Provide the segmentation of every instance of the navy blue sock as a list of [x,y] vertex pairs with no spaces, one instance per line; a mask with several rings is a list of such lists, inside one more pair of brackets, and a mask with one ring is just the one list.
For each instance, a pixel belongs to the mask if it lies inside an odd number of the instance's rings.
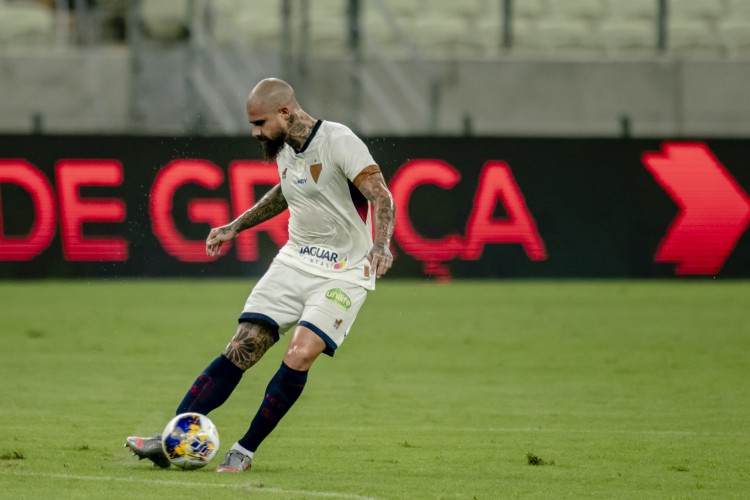
[[220,354],[203,372],[196,380],[185,396],[177,409],[177,414],[188,412],[195,412],[206,415],[223,404],[238,384],[244,372],[224,356]]
[[264,399],[247,432],[238,442],[242,446],[250,451],[255,452],[260,444],[271,432],[301,394],[307,381],[307,371],[299,371],[290,368],[283,363],[268,385]]

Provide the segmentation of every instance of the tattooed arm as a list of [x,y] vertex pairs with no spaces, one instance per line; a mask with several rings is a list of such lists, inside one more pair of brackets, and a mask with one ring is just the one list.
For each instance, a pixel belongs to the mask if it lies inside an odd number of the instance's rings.
[[394,228],[395,214],[395,208],[391,194],[377,165],[372,165],[365,168],[355,179],[354,184],[370,202],[373,206],[375,233],[375,239],[371,250],[368,256],[372,270],[379,279],[391,268],[393,258],[389,247]]
[[229,224],[211,229],[206,241],[206,251],[207,255],[212,256],[220,254],[221,247],[224,242],[229,241],[236,237],[239,233],[272,218],[287,209],[288,205],[283,195],[280,184],[277,184],[267,193],[252,207]]

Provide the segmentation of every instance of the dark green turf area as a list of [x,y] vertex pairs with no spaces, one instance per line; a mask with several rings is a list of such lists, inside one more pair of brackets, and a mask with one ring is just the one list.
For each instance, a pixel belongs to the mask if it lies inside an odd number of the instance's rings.
[[[750,283],[737,281],[459,282],[444,285],[415,281],[382,281],[361,312],[351,334],[335,356],[317,361],[300,401],[259,450],[250,474],[216,475],[213,465],[199,471],[159,470],[134,459],[122,446],[125,435],[160,432],[196,375],[226,346],[252,282],[238,280],[111,281],[0,281],[0,381],[2,385],[0,460],[0,498],[461,498],[748,498],[750,479]],[[283,355],[285,339],[246,375],[230,401],[211,415],[222,436],[220,456],[242,435]]]

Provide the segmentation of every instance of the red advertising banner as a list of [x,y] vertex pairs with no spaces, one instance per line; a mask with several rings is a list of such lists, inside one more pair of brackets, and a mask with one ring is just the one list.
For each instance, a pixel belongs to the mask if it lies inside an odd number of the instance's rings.
[[[750,222],[750,198],[743,187],[750,185],[750,169],[741,169],[750,151],[750,141],[647,141],[560,139],[399,139],[375,138],[368,141],[374,157],[380,162],[393,194],[397,215],[393,246],[395,257],[394,276],[475,277],[589,277],[750,276],[750,250],[743,238]],[[219,257],[206,256],[204,240],[209,228],[228,222],[254,204],[264,192],[279,181],[275,165],[258,161],[259,148],[244,138],[0,137],[0,277],[25,277],[121,275],[126,276],[232,275],[261,273],[286,239],[287,213],[245,232]]]

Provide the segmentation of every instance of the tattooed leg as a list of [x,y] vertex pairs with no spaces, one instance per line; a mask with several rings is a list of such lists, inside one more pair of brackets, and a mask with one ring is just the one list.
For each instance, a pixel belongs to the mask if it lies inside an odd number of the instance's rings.
[[224,356],[243,371],[248,369],[260,360],[262,356],[266,353],[275,342],[275,338],[270,325],[259,321],[241,322],[234,336],[227,346],[224,352]]
[[223,354],[219,356],[203,371],[190,388],[177,409],[177,414],[189,411],[207,414],[222,405],[233,391],[239,382],[244,372],[259,360],[268,349],[275,343],[273,331],[270,326],[264,323],[240,323],[235,335]]

